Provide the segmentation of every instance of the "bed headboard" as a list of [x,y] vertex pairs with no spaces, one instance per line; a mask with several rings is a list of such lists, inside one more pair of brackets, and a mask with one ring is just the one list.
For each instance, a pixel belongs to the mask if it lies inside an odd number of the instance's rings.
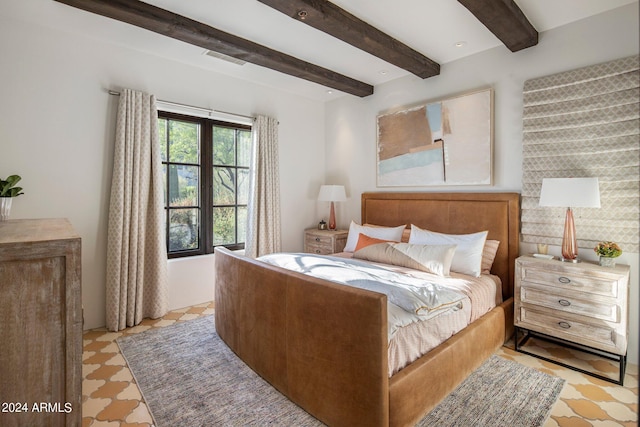
[[488,239],[501,241],[491,272],[502,279],[503,300],[513,296],[515,261],[519,253],[520,213],[520,193],[454,193],[400,192],[370,192],[362,194],[361,203],[362,223],[390,226],[406,224],[409,229],[411,224],[436,232],[454,234],[464,234],[488,230]]

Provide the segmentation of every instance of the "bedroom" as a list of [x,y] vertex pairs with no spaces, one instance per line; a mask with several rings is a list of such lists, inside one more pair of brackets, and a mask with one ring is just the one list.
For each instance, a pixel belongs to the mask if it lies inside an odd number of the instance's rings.
[[[498,48],[444,65],[440,76],[423,81],[405,78],[378,86],[372,98],[341,97],[334,100],[295,94],[299,82],[286,77],[291,90],[280,90],[268,85],[252,83],[129,48],[121,43],[110,43],[86,31],[101,19],[56,3],[42,0],[5,3],[0,11],[0,43],[4,65],[0,70],[3,89],[0,170],[22,175],[26,194],[15,201],[12,218],[69,217],[83,239],[83,302],[87,329],[104,325],[104,286],[106,223],[116,102],[104,89],[128,87],[153,92],[161,99],[245,114],[262,113],[278,117],[280,125],[283,241],[286,250],[302,250],[302,232],[326,215],[326,206],[315,201],[320,184],[341,183],[347,186],[349,200],[338,205],[339,226],[346,227],[350,218],[360,218],[360,192],[380,190],[375,187],[375,116],[384,110],[492,85],[495,91],[494,185],[465,191],[519,191],[521,187],[522,82],[527,79],[604,62],[638,53],[638,2],[545,32],[536,48],[513,54]],[[212,257],[170,262],[170,308],[175,309],[212,300],[213,290],[201,280],[213,269]],[[631,301],[638,301],[638,254],[625,253],[619,262],[631,265]],[[638,364],[638,309],[631,311],[630,363]],[[141,37],[143,44],[149,34],[121,24],[118,28],[128,36]],[[66,28],[58,28],[49,17],[65,22]],[[278,82],[285,78],[270,72],[268,77]]]

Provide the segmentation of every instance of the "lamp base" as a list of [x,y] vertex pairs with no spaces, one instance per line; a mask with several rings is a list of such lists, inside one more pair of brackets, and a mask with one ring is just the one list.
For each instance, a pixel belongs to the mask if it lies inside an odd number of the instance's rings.
[[578,262],[578,249],[573,215],[572,210],[569,206],[566,211],[564,231],[562,243],[561,254],[562,254],[561,259],[566,262]]
[[573,259],[569,259],[562,257],[560,257],[560,261],[570,263],[580,263],[581,261],[581,260],[577,258]]
[[328,226],[329,230],[336,230],[336,219],[335,215],[334,202],[332,201],[330,205],[330,215],[329,224]]

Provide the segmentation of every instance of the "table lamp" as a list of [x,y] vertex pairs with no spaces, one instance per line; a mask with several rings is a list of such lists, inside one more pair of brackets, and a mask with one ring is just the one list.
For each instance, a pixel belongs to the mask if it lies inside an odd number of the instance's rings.
[[346,195],[344,186],[340,185],[322,185],[320,189],[318,197],[318,201],[327,201],[331,202],[329,223],[328,226],[329,230],[336,230],[336,222],[335,213],[334,202],[339,202],[346,201]]
[[579,262],[578,257],[578,249],[572,208],[579,207],[583,207],[600,208],[600,198],[598,178],[543,178],[539,206],[546,207],[567,207],[565,219],[564,231],[562,243],[562,261],[571,262]]

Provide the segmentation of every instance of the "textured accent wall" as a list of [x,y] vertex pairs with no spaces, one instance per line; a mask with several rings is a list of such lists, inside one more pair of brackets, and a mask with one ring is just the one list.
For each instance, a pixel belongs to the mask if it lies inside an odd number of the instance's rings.
[[596,65],[526,81],[524,85],[523,142],[522,236],[524,242],[560,245],[563,232],[565,208],[538,207],[542,178],[596,177],[600,180],[601,208],[574,208],[578,247],[592,249],[599,240],[617,241],[625,252],[639,253],[640,136],[640,56],[636,55]]

